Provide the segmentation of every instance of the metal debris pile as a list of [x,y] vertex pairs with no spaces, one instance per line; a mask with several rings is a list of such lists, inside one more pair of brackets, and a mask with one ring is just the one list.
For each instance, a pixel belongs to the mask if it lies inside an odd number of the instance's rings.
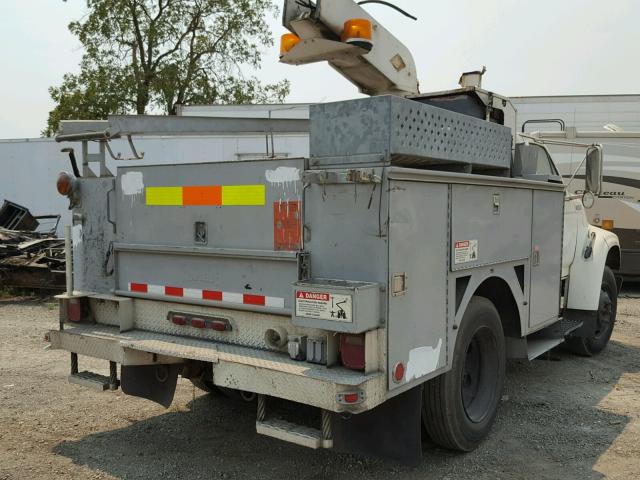
[[0,288],[17,288],[59,290],[64,289],[65,279],[65,263],[64,240],[56,237],[56,232],[61,215],[32,216],[28,209],[12,202],[5,200],[0,210]]

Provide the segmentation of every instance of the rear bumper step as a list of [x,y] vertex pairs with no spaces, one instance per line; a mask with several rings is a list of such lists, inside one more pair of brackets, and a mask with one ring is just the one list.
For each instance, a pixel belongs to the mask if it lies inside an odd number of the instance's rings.
[[323,446],[322,433],[320,430],[295,424],[281,419],[274,419],[266,420],[256,422],[256,429],[257,433],[284,441],[313,449],[326,448],[331,448],[331,445]]
[[267,419],[267,404],[265,395],[258,395],[258,402],[256,428],[257,433],[301,446],[313,449],[329,449],[333,448],[333,444],[331,424],[331,413],[325,410],[322,411],[322,422],[321,429],[314,428],[293,423],[279,418]]
[[[181,363],[189,359],[211,363],[213,372],[212,382],[218,386],[276,397],[320,408],[327,411],[360,413],[374,408],[385,401],[386,379],[383,373],[366,374],[341,367],[329,367],[291,360],[286,354],[195,339],[138,330],[120,332],[118,327],[99,325],[88,325],[66,326],[64,331],[53,330],[48,333],[52,348],[65,350],[80,355],[103,359],[129,366]],[[347,406],[339,404],[336,399],[339,394],[355,390],[363,390],[365,401],[357,405]]]
[[84,371],[68,375],[68,382],[75,384],[97,391],[104,391],[110,389],[110,380],[108,376],[106,376],[87,371]]

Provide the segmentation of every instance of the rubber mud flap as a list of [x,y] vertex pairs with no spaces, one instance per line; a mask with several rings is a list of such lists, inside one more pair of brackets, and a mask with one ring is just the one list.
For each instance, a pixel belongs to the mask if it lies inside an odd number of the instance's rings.
[[168,365],[123,366],[121,366],[121,389],[126,394],[147,399],[157,403],[167,408],[171,405],[174,396],[177,383],[177,378],[183,365],[172,364]]
[[345,453],[361,454],[379,457],[416,467],[422,460],[421,416],[422,384],[404,393],[390,399],[371,411],[356,415],[332,414],[332,425],[334,441],[334,450]]

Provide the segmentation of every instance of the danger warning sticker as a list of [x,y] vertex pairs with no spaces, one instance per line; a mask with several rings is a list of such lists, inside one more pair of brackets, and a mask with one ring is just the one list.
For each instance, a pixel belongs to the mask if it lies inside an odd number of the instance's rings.
[[295,291],[296,299],[296,316],[343,322],[352,322],[352,297],[349,295],[339,295],[328,293],[300,291]]
[[478,260],[478,240],[466,240],[455,242],[454,249],[454,262],[456,265],[458,264],[474,262]]

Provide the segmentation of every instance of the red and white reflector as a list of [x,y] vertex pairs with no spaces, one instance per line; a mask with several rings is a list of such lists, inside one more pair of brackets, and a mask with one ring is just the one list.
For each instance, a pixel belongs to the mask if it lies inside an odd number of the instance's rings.
[[173,285],[169,286],[135,282],[128,283],[128,290],[133,293],[167,297],[230,303],[263,307],[277,308],[281,309],[285,307],[285,302],[284,298],[252,294],[227,292],[211,290],[189,288],[182,286]]

